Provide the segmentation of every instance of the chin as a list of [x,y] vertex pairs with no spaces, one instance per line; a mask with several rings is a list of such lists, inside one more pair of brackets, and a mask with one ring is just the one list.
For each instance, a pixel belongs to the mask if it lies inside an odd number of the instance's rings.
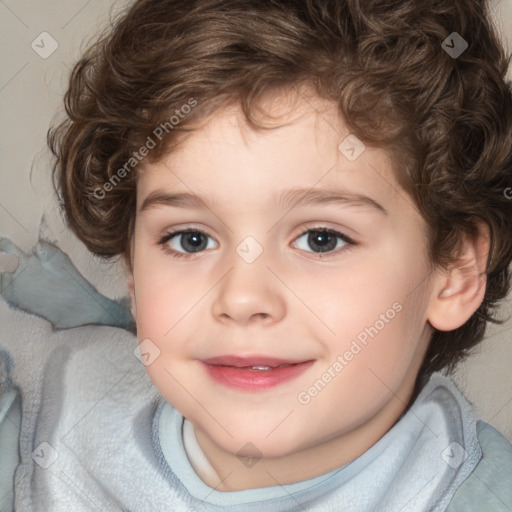
[[[226,434],[219,436],[215,435],[211,437],[214,442],[224,450],[239,457],[250,457],[279,458],[290,454],[300,449],[297,443],[289,437],[288,433],[284,430],[278,433],[277,431],[268,436],[274,427],[270,428],[247,430],[247,427],[243,428],[241,427],[236,431],[228,430],[234,434],[233,438]],[[218,434],[217,430],[214,434]]]

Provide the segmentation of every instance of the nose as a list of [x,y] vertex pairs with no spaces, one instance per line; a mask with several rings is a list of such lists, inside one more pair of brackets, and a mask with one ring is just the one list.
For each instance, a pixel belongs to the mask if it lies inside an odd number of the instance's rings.
[[215,288],[215,298],[212,305],[212,314],[220,323],[233,323],[241,326],[245,326],[255,323],[272,324],[281,320],[285,315],[286,306],[283,285],[267,266],[268,263],[262,254],[255,262],[248,263],[235,254],[232,260],[231,269]]

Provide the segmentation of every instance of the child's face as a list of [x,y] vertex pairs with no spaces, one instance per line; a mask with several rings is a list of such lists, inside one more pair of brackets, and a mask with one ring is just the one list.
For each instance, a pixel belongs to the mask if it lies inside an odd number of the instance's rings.
[[[138,183],[134,251],[135,310],[139,341],[147,340],[148,375],[165,398],[195,425],[198,438],[205,452],[226,458],[251,451],[243,446],[250,441],[264,457],[286,457],[299,462],[301,454],[315,455],[317,475],[351,460],[377,441],[396,421],[407,405],[432,330],[427,322],[433,294],[425,246],[424,221],[394,179],[389,158],[385,150],[368,148],[352,162],[337,147],[349,134],[332,104],[313,98],[298,101],[291,116],[280,118],[280,128],[258,134],[244,127],[240,111],[228,110],[215,114],[206,126],[190,134],[184,146],[157,164],[146,165]],[[225,355],[244,357],[263,356],[297,362],[312,361],[292,376],[288,370],[219,370],[220,379],[237,374],[227,385],[211,375],[202,360]],[[279,197],[292,189],[340,191],[364,196],[379,204],[334,202],[294,204],[280,204]],[[202,197],[209,206],[164,203],[161,195],[188,194]],[[187,229],[202,232],[175,236],[164,245],[157,244],[168,232]],[[320,228],[338,231],[358,243],[354,246],[340,238],[316,232]],[[140,210],[145,201],[158,192],[157,199]],[[179,251],[184,257],[177,259],[165,247]]]

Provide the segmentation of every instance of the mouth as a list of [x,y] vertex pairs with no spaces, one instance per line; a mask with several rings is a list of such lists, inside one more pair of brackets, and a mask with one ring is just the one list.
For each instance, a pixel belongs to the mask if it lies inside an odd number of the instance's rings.
[[266,356],[252,356],[248,357],[232,356],[219,356],[201,361],[210,377],[217,382],[229,387],[250,391],[264,390],[290,380],[299,376],[313,364],[315,360],[289,360],[274,358]]

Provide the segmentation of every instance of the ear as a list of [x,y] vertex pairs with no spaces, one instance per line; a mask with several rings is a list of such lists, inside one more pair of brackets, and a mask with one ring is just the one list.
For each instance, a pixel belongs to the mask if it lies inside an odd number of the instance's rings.
[[125,276],[127,285],[130,293],[131,301],[131,312],[134,318],[136,318],[136,308],[135,293],[133,273],[132,269],[126,258],[123,257],[121,260]]
[[427,320],[435,328],[442,331],[450,331],[456,329],[464,324],[478,308],[482,302],[485,294],[487,278],[486,269],[490,246],[490,238],[488,225],[479,221],[478,225],[479,231],[475,237],[464,235],[463,242],[458,259],[449,270],[439,270],[436,278]]

